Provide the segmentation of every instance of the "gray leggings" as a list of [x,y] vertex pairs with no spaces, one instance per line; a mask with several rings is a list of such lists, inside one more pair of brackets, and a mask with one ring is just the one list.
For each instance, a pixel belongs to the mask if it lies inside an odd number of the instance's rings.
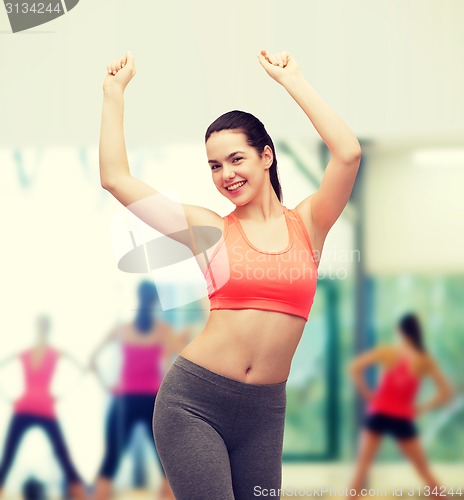
[[211,371],[179,355],[166,374],[156,397],[153,420],[153,432],[160,459],[177,500],[241,500],[254,499],[265,489],[281,489],[283,439],[286,404],[286,381],[275,384],[251,384],[232,379]]

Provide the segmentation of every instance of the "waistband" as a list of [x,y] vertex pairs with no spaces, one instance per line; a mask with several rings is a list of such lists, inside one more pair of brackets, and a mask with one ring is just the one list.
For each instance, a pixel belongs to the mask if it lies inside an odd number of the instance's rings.
[[241,393],[257,395],[261,394],[271,396],[285,393],[287,380],[279,383],[271,384],[255,384],[243,382],[225,376],[212,371],[179,355],[174,360],[173,364],[201,378],[224,388],[232,390]]

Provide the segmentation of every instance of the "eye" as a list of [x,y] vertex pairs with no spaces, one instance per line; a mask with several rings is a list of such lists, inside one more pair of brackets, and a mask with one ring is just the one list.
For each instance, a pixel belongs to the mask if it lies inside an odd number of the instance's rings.
[[220,167],[220,165],[219,165],[215,164],[217,165],[212,165],[211,168],[211,170],[214,170]]
[[236,160],[241,160],[244,158],[240,157],[235,157],[233,160],[234,163],[235,161]]

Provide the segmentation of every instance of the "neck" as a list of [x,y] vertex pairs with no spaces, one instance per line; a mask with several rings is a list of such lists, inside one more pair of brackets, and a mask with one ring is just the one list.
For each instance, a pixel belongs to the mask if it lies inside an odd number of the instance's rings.
[[244,205],[236,207],[235,212],[238,217],[242,219],[250,219],[263,222],[281,216],[283,212],[282,204],[280,202],[270,182],[263,185],[263,188],[251,201]]
[[409,351],[411,351],[418,352],[419,350],[411,341],[406,338],[403,338],[401,343],[402,343],[403,348]]

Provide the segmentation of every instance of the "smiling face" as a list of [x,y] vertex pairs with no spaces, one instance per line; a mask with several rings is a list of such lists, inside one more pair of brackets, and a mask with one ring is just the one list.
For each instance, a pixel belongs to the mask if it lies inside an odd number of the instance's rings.
[[206,143],[208,162],[212,172],[213,182],[220,193],[238,206],[245,205],[259,194],[267,181],[270,185],[268,170],[272,164],[273,156],[271,148],[266,145],[260,157],[257,150],[249,145],[245,134],[239,131],[231,130],[223,130],[211,134]]

